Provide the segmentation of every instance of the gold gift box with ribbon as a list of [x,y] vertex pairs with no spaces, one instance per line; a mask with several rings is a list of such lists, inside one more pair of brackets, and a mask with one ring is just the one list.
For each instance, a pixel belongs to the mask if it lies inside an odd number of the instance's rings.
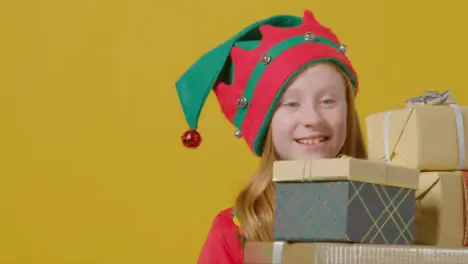
[[366,119],[368,154],[370,160],[385,160],[393,164],[404,165],[424,171],[437,171],[468,170],[468,158],[466,154],[468,150],[467,140],[468,136],[468,107],[456,105],[454,99],[449,97],[450,89],[442,94],[435,92],[429,92],[425,96],[413,98],[407,101],[406,107],[386,112],[371,114]]

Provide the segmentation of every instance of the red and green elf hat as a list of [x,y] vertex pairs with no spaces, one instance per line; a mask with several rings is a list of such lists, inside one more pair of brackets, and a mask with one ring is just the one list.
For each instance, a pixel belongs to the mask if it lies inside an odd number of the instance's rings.
[[303,18],[289,15],[278,15],[253,23],[227,41],[205,54],[188,69],[176,83],[177,92],[188,124],[191,128],[181,137],[184,145],[191,148],[197,147],[201,142],[201,135],[196,131],[201,110],[209,93],[213,90],[217,97],[222,111],[226,117],[236,128],[235,136],[243,138],[253,152],[258,156],[262,155],[264,141],[276,104],[289,80],[295,76],[298,71],[312,63],[324,61],[333,62],[345,72],[351,81],[356,95],[358,87],[358,77],[350,61],[345,55],[346,47],[329,28],[321,25],[310,11],[305,10]]

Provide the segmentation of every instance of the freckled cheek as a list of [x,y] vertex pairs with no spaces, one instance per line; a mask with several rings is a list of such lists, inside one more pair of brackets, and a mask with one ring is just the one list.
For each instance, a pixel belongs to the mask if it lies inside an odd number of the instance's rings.
[[296,123],[297,123],[295,119],[289,116],[288,117],[279,115],[273,118],[272,123],[272,131],[274,136],[285,138],[283,137],[291,137],[294,133],[296,127],[297,127]]
[[328,121],[329,124],[335,134],[342,134],[342,133],[346,134],[347,122],[346,113],[339,113],[339,114],[331,116],[329,116]]

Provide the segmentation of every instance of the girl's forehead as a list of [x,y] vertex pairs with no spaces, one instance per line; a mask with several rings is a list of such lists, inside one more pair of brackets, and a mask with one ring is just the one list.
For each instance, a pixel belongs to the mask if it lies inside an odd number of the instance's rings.
[[304,74],[306,75],[300,76],[285,89],[284,95],[297,95],[305,93],[311,93],[327,91],[345,91],[346,86],[346,82],[342,76],[338,74],[335,76],[317,75],[319,76],[310,75]]
[[324,86],[332,84],[345,84],[344,79],[342,75],[336,68],[331,66],[327,64],[318,64],[309,67],[302,71],[298,73],[292,80],[289,86],[293,87],[301,85],[314,86],[312,85],[320,86]]

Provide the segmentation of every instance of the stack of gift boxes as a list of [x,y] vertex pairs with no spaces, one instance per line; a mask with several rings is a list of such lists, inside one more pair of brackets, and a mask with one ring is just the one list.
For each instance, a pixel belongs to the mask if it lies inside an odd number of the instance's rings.
[[467,246],[465,241],[466,237],[465,227],[467,178],[465,174],[468,169],[468,106],[457,106],[455,100],[449,97],[449,91],[442,94],[428,93],[422,97],[418,97],[408,100],[408,107],[391,111],[371,115],[367,118],[368,150],[370,160],[384,160],[391,164],[396,164],[420,170],[419,187],[416,193],[416,208],[414,238],[416,244],[452,247]]
[[407,101],[407,106],[395,110],[369,115],[366,120],[369,160],[364,160],[343,156],[337,158],[305,161],[277,161],[274,165],[273,180],[276,186],[274,233],[274,243],[256,242],[245,243],[245,263],[304,264],[332,264],[357,263],[364,264],[417,263],[421,264],[440,263],[468,263],[468,249],[464,250],[465,242],[467,181],[463,171],[468,169],[468,107],[457,106],[447,94],[430,93]]

